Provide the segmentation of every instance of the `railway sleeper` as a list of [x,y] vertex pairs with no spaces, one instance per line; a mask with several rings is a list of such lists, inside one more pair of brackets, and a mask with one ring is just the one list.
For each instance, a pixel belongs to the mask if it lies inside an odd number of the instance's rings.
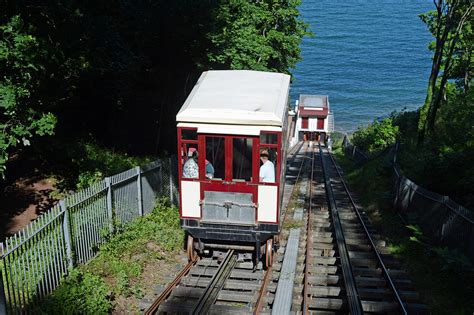
[[339,275],[310,275],[308,278],[308,284],[315,285],[334,285],[338,284],[341,279]]
[[336,246],[334,244],[330,243],[312,243],[314,244],[310,244],[310,251],[314,252],[318,255],[325,256],[334,256],[334,254],[332,254],[335,250]]
[[[312,256],[311,261],[312,264],[318,264],[326,266],[329,265],[335,265],[337,260],[337,258],[335,257],[330,257],[316,256]],[[303,263],[304,261],[304,256],[302,259]]]
[[342,289],[338,286],[321,286],[315,285],[317,286],[309,286],[308,289],[308,293],[312,295],[314,297],[335,297],[340,296]]
[[310,264],[308,270],[313,274],[326,274],[333,275],[337,273],[338,271],[338,267],[336,266],[324,266],[312,264]]
[[[348,235],[344,234],[345,238],[346,244],[351,245],[355,245],[363,243],[366,243],[367,240],[366,237],[361,240],[360,238],[350,237],[353,235]],[[385,241],[378,239],[376,239],[372,238],[373,241],[375,246],[380,247],[385,247],[386,245]]]
[[344,310],[347,308],[343,300],[343,299],[332,298],[328,298],[316,297],[318,298],[309,299],[308,301],[308,305],[310,309],[329,310]]
[[[361,288],[357,290],[361,298],[378,299],[388,299],[393,297],[393,292],[388,289],[379,288],[375,289],[371,288]],[[419,294],[415,291],[399,290],[398,292],[403,302],[415,302],[419,301]]]
[[[379,268],[373,269],[375,268],[353,268],[353,272],[355,276],[365,276],[370,277],[381,276],[383,271]],[[399,278],[397,279],[403,278],[407,278],[408,276],[405,270],[397,269],[387,269],[388,272],[392,279],[393,278]]]
[[372,301],[362,300],[361,302],[363,311],[366,312],[378,313],[389,312],[394,312],[398,310],[398,304],[392,301],[391,302],[383,301]]
[[[356,282],[358,287],[377,288],[382,288],[387,286],[387,283],[385,279],[381,277],[371,278],[373,277],[364,277],[356,276],[355,279]],[[396,288],[400,290],[402,289],[404,290],[413,289],[413,284],[411,280],[407,279],[392,279],[393,282]]]
[[220,302],[226,301],[224,302],[243,303],[247,304],[250,303],[255,303],[256,301],[257,296],[256,296],[255,292],[248,292],[238,291],[228,290],[224,289],[219,292],[217,297],[217,301]]
[[230,314],[252,314],[252,309],[248,307],[237,306],[233,305],[222,305],[216,304],[210,307],[209,314],[215,315]]

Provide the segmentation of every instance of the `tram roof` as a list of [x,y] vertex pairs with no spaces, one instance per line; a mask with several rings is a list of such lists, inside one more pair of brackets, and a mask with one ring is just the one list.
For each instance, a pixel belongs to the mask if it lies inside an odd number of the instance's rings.
[[282,126],[286,116],[289,90],[290,76],[285,74],[243,70],[220,70],[204,72],[201,76],[183,105],[176,117],[177,122],[246,125]]

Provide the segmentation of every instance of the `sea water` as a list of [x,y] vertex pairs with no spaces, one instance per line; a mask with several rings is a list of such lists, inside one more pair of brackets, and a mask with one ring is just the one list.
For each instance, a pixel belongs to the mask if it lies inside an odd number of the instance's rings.
[[291,94],[292,104],[302,94],[320,94],[329,96],[330,105],[335,117],[335,129],[339,131],[350,132],[394,111],[415,110],[423,104],[425,98],[428,79],[431,67],[431,53],[427,46],[433,38],[418,15],[434,8],[433,2],[429,0],[303,0],[300,9],[304,21],[309,24],[309,29],[315,34],[314,38],[305,37],[301,43],[302,59],[293,70],[293,80]]

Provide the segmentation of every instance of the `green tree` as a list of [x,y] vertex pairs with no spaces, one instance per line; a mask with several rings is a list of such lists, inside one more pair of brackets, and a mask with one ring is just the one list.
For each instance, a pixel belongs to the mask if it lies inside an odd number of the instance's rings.
[[470,0],[434,0],[436,10],[420,15],[422,21],[426,23],[435,40],[430,46],[434,53],[432,67],[429,79],[426,99],[424,104],[420,111],[420,115],[418,125],[418,143],[422,144],[426,134],[432,132],[434,129],[437,113],[444,97],[446,85],[449,79],[452,79],[455,72],[463,72],[463,79],[467,88],[469,84],[472,61],[472,11],[474,6]]
[[301,19],[297,7],[301,1],[297,0],[261,0],[257,1],[237,0],[223,0],[214,10],[215,20],[213,29],[209,35],[211,46],[207,54],[211,68],[222,69],[242,69],[281,72],[289,73],[290,69],[294,67],[296,63],[300,58],[300,50],[299,45],[303,36],[308,35],[307,26]]
[[55,116],[49,112],[44,110],[44,103],[35,97],[40,85],[39,79],[44,71],[44,61],[46,54],[36,37],[30,34],[22,19],[18,16],[14,16],[5,24],[0,26],[0,72],[2,76],[0,80],[0,127],[2,131],[0,135],[0,175],[3,176],[9,152],[17,146],[28,146],[34,136],[52,135],[56,121]]

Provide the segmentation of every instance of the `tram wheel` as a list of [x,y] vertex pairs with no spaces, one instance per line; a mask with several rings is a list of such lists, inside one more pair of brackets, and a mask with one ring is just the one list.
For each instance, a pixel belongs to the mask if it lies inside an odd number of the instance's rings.
[[267,269],[271,267],[272,266],[273,258],[273,239],[271,238],[267,240],[265,248],[265,266]]
[[190,235],[188,235],[187,242],[187,253],[188,261],[192,261],[196,258],[197,254],[197,253],[194,248],[194,238]]

